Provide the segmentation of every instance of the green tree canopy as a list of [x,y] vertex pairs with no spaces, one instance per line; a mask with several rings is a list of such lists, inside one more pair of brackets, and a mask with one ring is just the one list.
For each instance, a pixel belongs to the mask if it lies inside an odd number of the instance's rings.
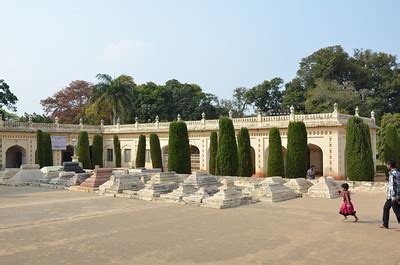
[[217,153],[216,172],[217,175],[226,176],[237,176],[239,168],[239,163],[237,147],[234,127],[231,119],[223,117],[219,119],[219,140]]
[[287,178],[296,178],[305,177],[307,172],[308,162],[308,154],[307,137],[307,133],[305,125],[303,122],[290,122],[288,128],[288,141],[286,158],[285,165],[286,169],[285,174]]
[[239,168],[239,176],[247,177],[251,177],[253,174],[253,164],[251,152],[250,138],[249,133],[247,128],[241,128],[241,129],[238,134],[238,146]]
[[96,134],[93,138],[92,151],[92,168],[95,168],[96,165],[100,166],[98,167],[103,167],[103,138],[100,134]]
[[283,84],[283,80],[280,78],[274,78],[270,81],[266,80],[262,83],[252,88],[247,92],[246,97],[248,102],[252,102],[257,109],[263,112],[279,112],[281,109],[281,105],[283,98],[283,94],[282,90]]
[[2,79],[0,79],[0,108],[6,107],[8,109],[12,111],[16,111],[15,103],[16,104],[18,100],[18,99],[11,91],[9,85]]
[[161,170],[163,169],[162,156],[159,138],[157,134],[150,134],[150,148],[152,164],[153,168],[160,168]]
[[281,140],[280,133],[278,128],[274,127],[269,130],[269,135],[268,158],[268,167],[267,174],[269,177],[274,176],[279,176],[283,177],[285,176],[284,159],[283,161],[282,145]]
[[399,162],[400,156],[400,141],[398,137],[398,133],[396,127],[391,124],[386,127],[385,143],[384,150],[384,154],[385,162],[386,162],[393,159]]
[[51,137],[49,133],[45,132],[43,132],[43,140],[44,158],[43,156],[44,162],[44,166],[53,166],[53,159],[52,146]]
[[137,150],[136,161],[136,168],[143,168],[145,167],[146,157],[145,159],[146,153],[146,139],[145,135],[140,135],[139,137]]
[[170,123],[169,131],[168,168],[169,171],[174,171],[180,174],[191,174],[191,165],[190,148],[187,127],[185,122],[179,121],[175,121]]
[[93,166],[92,165],[90,158],[89,141],[88,133],[85,131],[81,131],[78,136],[77,149],[77,154],[79,157],[79,161],[82,162],[83,168],[85,169],[89,169]]

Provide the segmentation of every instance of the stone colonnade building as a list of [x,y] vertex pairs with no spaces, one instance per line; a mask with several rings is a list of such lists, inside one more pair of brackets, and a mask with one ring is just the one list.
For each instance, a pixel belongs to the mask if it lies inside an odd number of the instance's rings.
[[[60,149],[53,145],[53,155],[54,165],[60,165],[65,161],[70,161],[73,154],[72,144],[82,129],[88,132],[91,145],[94,134],[102,134],[104,139],[103,149],[104,166],[115,167],[115,156],[113,148],[113,136],[118,135],[121,143],[122,159],[122,167],[134,167],[135,160],[139,135],[146,134],[146,167],[151,168],[149,136],[152,132],[158,134],[162,150],[163,164],[167,166],[168,154],[168,136],[169,122],[159,122],[157,117],[155,123],[145,123],[125,124],[92,126],[80,124],[76,125],[60,124],[57,119],[52,124],[26,122],[0,121],[0,162],[2,169],[17,167],[21,164],[29,164],[35,162],[36,140],[36,131],[40,129],[49,133],[59,141],[64,142],[64,146]],[[295,115],[292,106],[290,114],[278,116],[264,116],[260,114],[254,117],[238,118],[232,118],[236,133],[243,127],[249,128],[252,151],[252,156],[255,176],[266,176],[268,156],[269,129],[273,127],[279,127],[282,140],[282,151],[285,156],[287,143],[287,129],[290,121],[303,121],[306,125],[308,136],[309,158],[310,164],[314,165],[317,175],[332,176],[340,178],[345,176],[346,169],[345,160],[345,142],[347,121],[353,116],[339,113],[335,104],[333,113]],[[191,148],[192,170],[208,170],[209,153],[210,141],[209,136],[211,131],[218,131],[218,120],[207,120],[203,113],[203,119],[196,121],[186,121],[188,129]],[[375,123],[374,111],[369,118],[361,118],[370,126],[370,131],[374,163],[376,159],[376,133],[378,128]],[[356,117],[359,111],[356,109]]]

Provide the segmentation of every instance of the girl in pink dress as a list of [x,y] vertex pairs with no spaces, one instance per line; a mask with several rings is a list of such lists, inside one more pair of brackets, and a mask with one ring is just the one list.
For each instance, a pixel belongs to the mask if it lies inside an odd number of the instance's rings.
[[340,209],[339,213],[344,216],[344,220],[347,220],[347,216],[352,215],[350,216],[354,216],[355,220],[356,223],[359,219],[356,215],[356,211],[354,209],[352,202],[351,203],[350,192],[347,190],[349,189],[349,185],[346,183],[344,183],[340,186],[342,187],[342,191],[339,190],[339,194],[342,193],[343,195],[343,202]]

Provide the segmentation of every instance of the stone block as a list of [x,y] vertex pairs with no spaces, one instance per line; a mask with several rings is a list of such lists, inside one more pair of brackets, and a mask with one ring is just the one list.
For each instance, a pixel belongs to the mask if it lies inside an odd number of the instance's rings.
[[161,194],[160,197],[163,200],[169,202],[180,203],[184,202],[182,200],[183,197],[191,196],[190,195],[194,194],[197,190],[194,185],[190,184],[188,184],[180,183],[178,188],[174,190],[170,193],[165,194]]
[[270,202],[274,203],[275,202],[279,202],[296,198],[298,197],[296,193],[288,187],[284,185],[284,182],[281,177],[271,177],[261,182],[259,186],[255,188],[252,195],[260,201]]
[[84,172],[82,168],[79,163],[79,162],[74,161],[72,162],[65,162],[63,163],[64,171],[69,172],[82,173]]
[[313,186],[313,183],[312,183],[304,178],[294,178],[296,179],[291,179],[287,182],[284,185],[291,189],[292,190],[296,193],[298,197],[302,197],[303,195],[303,194],[307,193],[309,188]]
[[338,190],[339,187],[333,178],[329,177],[320,177],[317,183],[310,188],[309,189],[307,193],[303,194],[304,197],[317,198],[324,198],[331,199],[339,197]]
[[160,197],[161,194],[165,194],[171,192],[175,189],[179,187],[179,183],[170,182],[164,183],[166,182],[162,183],[150,183],[146,184],[144,188],[139,191],[138,194],[139,199],[149,201],[153,200],[156,198]]
[[91,176],[91,173],[86,172],[84,173],[75,173],[72,178],[69,179],[69,185],[67,186],[72,186],[79,185],[85,181],[85,180]]
[[75,176],[75,172],[67,172],[61,171],[60,173],[59,171],[59,176],[50,180],[50,184],[61,186],[70,186],[70,179],[74,177]]
[[138,176],[128,175],[122,175],[116,174],[118,175],[112,175],[108,181],[103,184],[99,186],[99,189],[100,193],[122,193],[124,189],[125,190],[136,190],[136,191],[141,189],[145,187],[143,183]]
[[39,168],[39,165],[33,165],[29,164],[27,165],[21,165],[20,169],[10,180],[10,184],[14,186],[25,185],[27,185],[35,183],[48,183],[49,180],[43,173]]
[[204,199],[206,199],[210,197],[209,193],[205,191],[205,187],[201,187],[193,194],[186,196],[182,197],[182,202],[186,204],[192,205],[196,205],[200,206]]
[[2,174],[0,182],[7,185],[11,185],[10,180],[11,178],[17,174],[20,170],[19,168],[6,168],[4,172],[2,172]]
[[97,188],[109,180],[112,174],[112,168],[97,168],[96,170],[95,168],[93,175],[85,180],[84,182],[79,185],[83,187],[93,188]]
[[237,207],[241,205],[242,203],[243,196],[242,194],[234,184],[234,180],[229,178],[222,180],[222,185],[217,193],[211,197],[204,199],[202,205],[200,206],[221,209]]

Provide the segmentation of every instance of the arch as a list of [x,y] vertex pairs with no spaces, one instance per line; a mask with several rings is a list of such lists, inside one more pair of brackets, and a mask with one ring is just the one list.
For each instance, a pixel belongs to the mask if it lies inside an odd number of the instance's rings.
[[[268,146],[265,150],[264,157],[264,168],[265,176],[268,176],[268,160],[269,152],[269,148]],[[285,163],[287,150],[283,145],[282,147],[282,154],[284,163]]]
[[6,168],[19,168],[22,164],[26,164],[26,151],[23,147],[16,145],[13,146],[7,149],[6,154]]
[[162,159],[163,167],[163,171],[166,172],[168,171],[168,158],[169,146],[167,145],[163,147],[162,146],[161,152],[162,150]]
[[196,171],[200,170],[200,152],[199,148],[193,145],[190,145],[190,151],[191,163],[191,167],[192,171]]
[[64,162],[68,162],[72,161],[72,157],[74,154],[74,147],[71,145],[67,145],[66,150],[63,150],[62,153],[62,163]]
[[311,165],[314,165],[315,169],[314,167],[315,174],[317,177],[323,175],[323,153],[322,149],[318,146],[314,144],[308,144],[308,167],[310,168]]

